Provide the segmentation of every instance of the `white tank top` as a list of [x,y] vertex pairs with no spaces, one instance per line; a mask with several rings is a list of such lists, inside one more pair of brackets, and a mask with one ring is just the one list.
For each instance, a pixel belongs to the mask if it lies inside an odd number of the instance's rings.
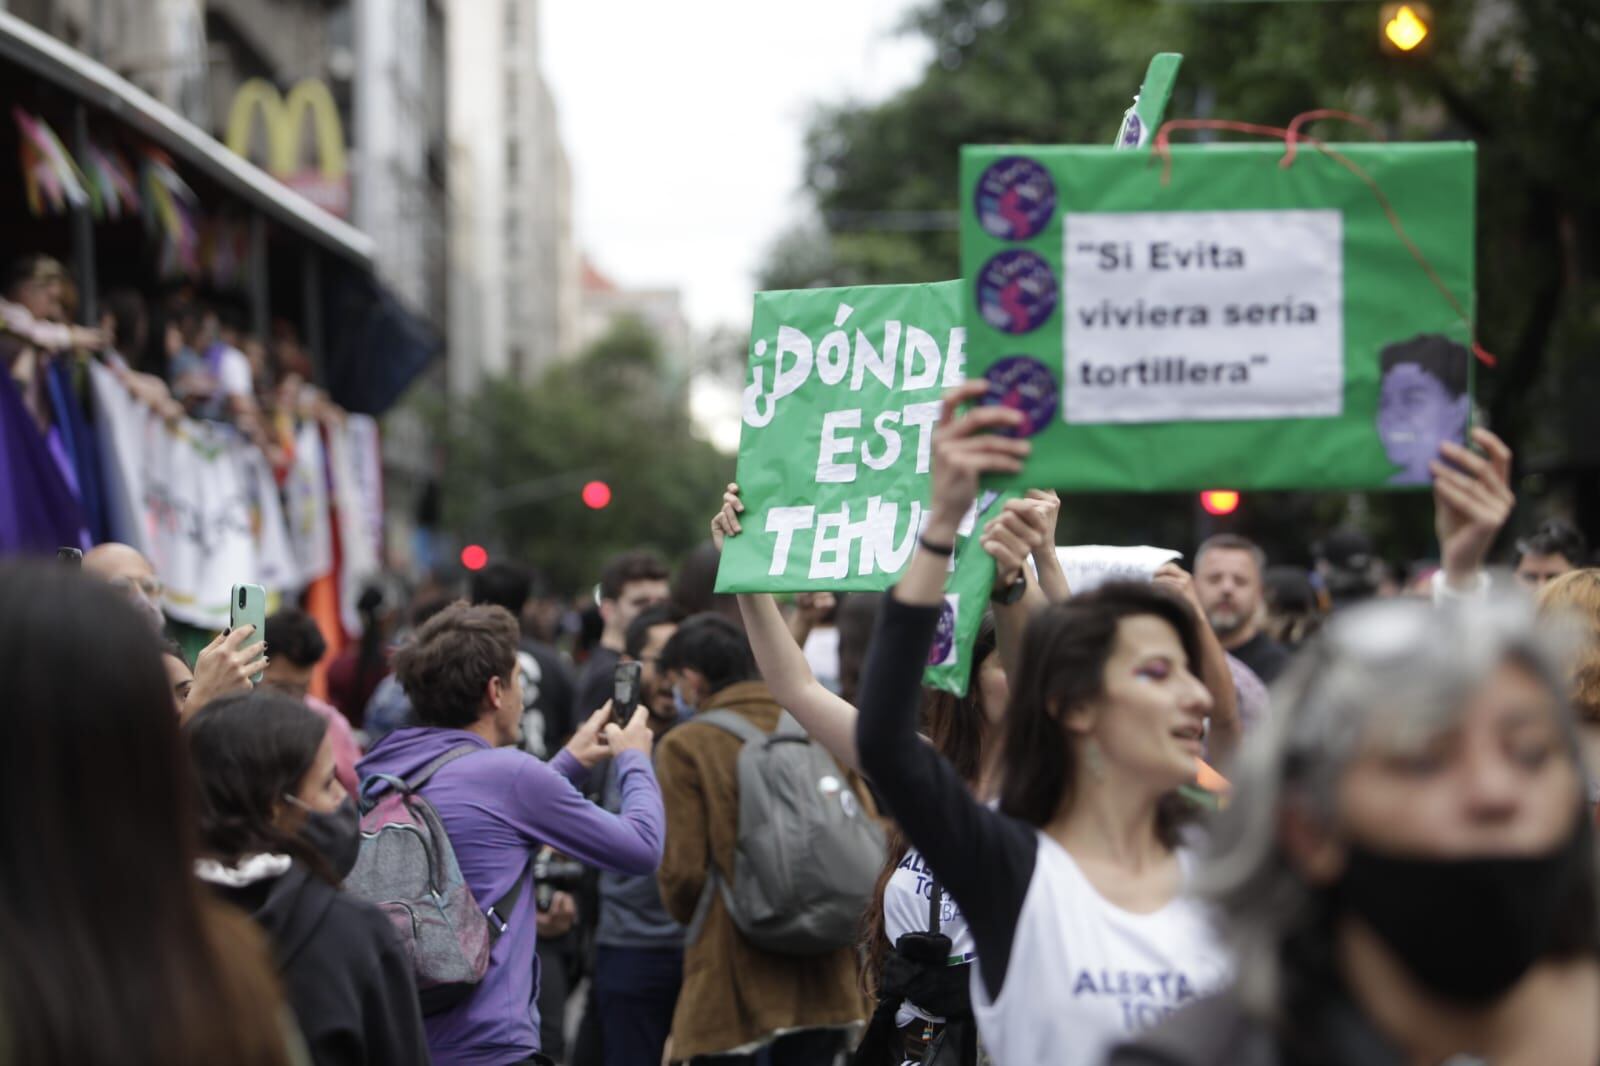
[[[1200,903],[1182,895],[1157,911],[1141,915],[1118,908],[1099,895],[1064,847],[1040,832],[1035,867],[1013,937],[1010,960],[998,1000],[990,1002],[977,966],[972,973],[972,1000],[982,1039],[996,1066],[1099,1066],[1113,1045],[1155,1025],[1186,1004],[1223,986],[1232,970]],[[1189,856],[1178,853],[1187,879]]]
[[[891,946],[906,933],[929,931],[929,908],[933,876],[919,852],[909,848],[885,887],[883,903],[885,934]],[[951,939],[950,966],[967,963],[976,959],[974,942],[965,919],[949,895],[945,893],[942,898],[940,932]],[[897,1015],[897,1025],[904,1027],[917,1018],[929,1021],[943,1021],[907,1002],[902,1005]]]

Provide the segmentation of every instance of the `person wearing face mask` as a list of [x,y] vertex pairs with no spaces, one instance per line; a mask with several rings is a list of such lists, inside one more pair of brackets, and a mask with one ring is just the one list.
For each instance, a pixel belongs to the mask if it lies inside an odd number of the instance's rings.
[[431,1061],[410,966],[386,916],[373,905],[343,893],[338,886],[354,864],[361,844],[356,806],[335,775],[333,750],[325,722],[291,697],[268,689],[213,701],[182,727],[196,782],[202,855],[195,873],[223,899],[250,913],[270,940],[283,984],[313,1062],[320,1066],[373,1063],[422,1065]]
[[299,608],[286,607],[265,618],[265,641],[275,652],[263,671],[261,685],[299,700],[327,723],[329,741],[335,756],[336,775],[346,791],[353,794],[358,788],[355,766],[362,753],[350,724],[337,708],[311,694],[309,690],[315,669],[326,655],[327,644],[315,620]]
[[1443,612],[1392,600],[1337,615],[1280,680],[1281,705],[1232,770],[1233,801],[1217,825],[1198,889],[1214,902],[1239,965],[1237,987],[1188,1010],[1110,1057],[1115,1066],[1403,1066],[1449,1062],[1591,1066],[1600,1059],[1600,902],[1579,743],[1566,699],[1566,669],[1524,603],[1462,604]]

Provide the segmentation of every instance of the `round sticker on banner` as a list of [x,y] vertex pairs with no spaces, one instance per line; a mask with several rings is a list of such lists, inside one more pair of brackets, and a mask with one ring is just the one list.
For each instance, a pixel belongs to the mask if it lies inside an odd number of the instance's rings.
[[985,263],[979,274],[977,284],[977,303],[983,320],[994,328],[1010,334],[1025,334],[1044,324],[1055,310],[1058,299],[1058,288],[1054,274],[1042,258],[1030,251],[1012,250],[998,253]]
[[1125,149],[1141,147],[1144,137],[1144,127],[1141,119],[1135,110],[1131,108],[1125,113],[1124,122],[1118,140],[1118,146]]
[[1025,355],[1004,357],[988,368],[983,375],[989,382],[989,391],[979,402],[984,405],[1004,406],[1020,412],[1024,418],[1016,427],[1000,431],[1004,436],[1031,437],[1047,427],[1056,414],[1058,406],[1058,388],[1050,372],[1042,362]]
[[956,622],[956,615],[954,606],[947,598],[941,607],[932,644],[927,661],[927,666],[940,666],[949,659],[954,646]]
[[979,179],[975,194],[975,206],[981,227],[991,236],[1005,240],[1028,240],[1042,232],[1053,216],[1057,202],[1055,185],[1045,168],[1030,158],[1019,156],[1006,156],[987,167]]

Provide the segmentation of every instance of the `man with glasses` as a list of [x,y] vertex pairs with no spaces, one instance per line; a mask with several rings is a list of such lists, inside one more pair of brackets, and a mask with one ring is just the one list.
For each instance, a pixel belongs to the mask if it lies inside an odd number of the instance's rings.
[[[599,881],[599,911],[594,983],[604,1066],[661,1062],[682,981],[684,929],[666,913],[655,875],[631,876],[602,871]],[[659,605],[643,609],[626,629],[622,661],[641,664],[639,702],[648,712],[648,725],[658,739],[681,721],[674,692],[656,667],[661,651],[678,628],[678,615],[671,606]],[[618,781],[607,765],[598,784],[601,805],[612,812],[620,811],[622,798]]]

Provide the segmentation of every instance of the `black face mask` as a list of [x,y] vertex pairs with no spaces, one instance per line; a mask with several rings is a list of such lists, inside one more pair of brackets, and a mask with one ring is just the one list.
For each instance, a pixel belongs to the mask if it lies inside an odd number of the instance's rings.
[[1368,924],[1421,984],[1442,999],[1466,1005],[1482,1005],[1507,992],[1549,949],[1587,851],[1581,831],[1543,855],[1446,860],[1378,853],[1357,845],[1349,846],[1347,870],[1333,893],[1340,909]]
[[337,879],[342,882],[353,868],[358,857],[361,838],[359,814],[354,801],[348,798],[332,812],[321,812],[308,809],[304,810],[304,822],[299,831],[298,836],[324,859]]

